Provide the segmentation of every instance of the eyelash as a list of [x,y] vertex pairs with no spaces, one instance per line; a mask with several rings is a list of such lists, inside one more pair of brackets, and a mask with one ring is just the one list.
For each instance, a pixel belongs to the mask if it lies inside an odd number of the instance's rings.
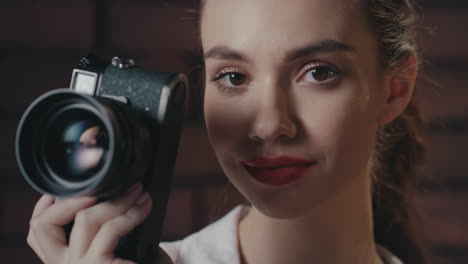
[[227,67],[229,68],[224,68],[219,71],[213,76],[210,79],[217,87],[220,90],[232,93],[233,92],[238,92],[241,87],[239,86],[229,86],[222,83],[221,80],[225,77],[230,75],[231,74],[239,74],[245,77],[248,82],[250,80],[249,79],[245,73],[234,67]]
[[[299,76],[298,81],[307,85],[324,85],[329,84],[329,83],[334,81],[341,73],[341,71],[336,67],[326,63],[320,62],[312,62],[303,67],[303,70],[301,70]],[[326,79],[322,81],[309,82],[305,81],[301,81],[302,79],[306,77],[307,74],[312,72],[314,70],[325,70],[327,73]]]
[[[341,73],[336,67],[325,63],[319,62],[313,62],[305,65],[300,72],[299,76],[298,81],[306,85],[325,85],[337,78]],[[222,79],[231,74],[239,74],[243,76],[246,80],[246,82],[250,81],[247,75],[238,69],[234,67],[227,67],[229,68],[224,68],[219,71],[210,78],[210,81],[214,83],[218,89],[228,92],[239,92],[243,85],[233,86],[226,85],[221,82]],[[304,77],[314,69],[316,70],[318,69],[327,71],[327,79],[322,81],[317,81],[312,83],[305,81],[301,81]]]

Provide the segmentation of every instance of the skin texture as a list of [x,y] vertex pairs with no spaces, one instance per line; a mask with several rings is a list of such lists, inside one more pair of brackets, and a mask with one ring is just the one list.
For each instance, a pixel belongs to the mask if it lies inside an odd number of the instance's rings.
[[[410,56],[406,64],[413,65],[397,76],[380,68],[376,37],[369,31],[360,1],[330,0],[290,0],[286,6],[282,1],[261,0],[253,1],[242,0],[238,1],[217,0],[205,2],[201,24],[201,35],[206,67],[206,82],[204,102],[205,119],[210,139],[221,165],[229,179],[253,205],[249,213],[241,222],[239,235],[241,251],[245,263],[321,263],[379,263],[373,239],[371,204],[371,183],[370,172],[377,128],[388,123],[401,113],[408,103],[412,93],[416,71],[414,57]],[[263,156],[288,155],[319,162],[304,177],[288,185],[276,187],[268,186],[255,181],[240,162]],[[319,79],[310,71],[315,68],[327,73]]]
[[[146,193],[142,193],[142,188],[139,183],[133,189],[123,196],[113,200],[96,204],[96,198],[90,197],[71,198],[55,202],[53,197],[45,195],[36,203],[30,223],[30,228],[27,239],[28,243],[44,263],[51,264],[131,264],[135,262],[116,258],[113,253],[120,238],[133,229],[146,218],[151,209],[151,200]],[[63,228],[64,225],[75,219],[68,244]]]
[[[207,129],[214,149],[227,176],[252,204],[251,210],[239,225],[239,244],[243,263],[269,264],[282,263],[382,263],[377,255],[372,230],[370,170],[377,128],[390,122],[403,111],[412,95],[417,69],[414,56],[408,56],[405,69],[397,75],[380,69],[377,52],[377,43],[373,34],[369,32],[359,1],[339,0],[289,0],[287,4],[278,0],[210,0],[205,4],[201,24],[201,37],[206,59],[205,113]],[[55,202],[51,196],[43,196],[36,205],[30,223],[28,242],[44,263],[51,264],[120,264],[132,262],[116,258],[113,253],[119,239],[144,220],[151,209],[151,199],[143,200],[142,186],[138,185],[131,191],[114,200],[97,204],[94,197],[73,198]],[[317,165],[297,181],[284,186],[266,186],[252,179],[240,162],[262,156],[274,156],[287,155],[317,161]],[[63,226],[75,219],[69,243],[67,243]],[[161,251],[162,263],[171,263],[169,257]]]

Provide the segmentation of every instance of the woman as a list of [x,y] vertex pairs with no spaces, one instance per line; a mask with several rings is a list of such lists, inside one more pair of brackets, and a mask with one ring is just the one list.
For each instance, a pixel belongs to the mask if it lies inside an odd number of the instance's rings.
[[[291,0],[287,2],[267,0],[209,0],[202,4],[200,23],[206,74],[204,105],[206,123],[211,142],[227,177],[251,203],[252,207],[238,207],[221,220],[182,241],[162,244],[163,262],[186,263],[376,263],[399,264],[401,260],[408,264],[423,263],[421,251],[413,235],[408,199],[415,176],[414,169],[421,156],[421,121],[412,100],[418,65],[417,55],[411,31],[413,10],[409,2],[402,0]],[[145,219],[152,202],[137,186],[125,196],[116,200],[94,205],[95,199],[87,197],[70,199],[56,203],[49,197],[42,198],[34,210],[28,242],[45,263],[132,263],[114,258],[113,251],[119,238]],[[67,244],[61,226],[76,218],[69,244]]]

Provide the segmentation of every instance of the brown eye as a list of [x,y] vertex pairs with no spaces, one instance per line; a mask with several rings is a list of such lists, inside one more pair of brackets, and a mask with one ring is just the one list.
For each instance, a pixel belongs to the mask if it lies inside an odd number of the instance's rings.
[[317,81],[324,81],[331,77],[333,74],[332,72],[327,69],[323,67],[319,67],[319,68],[312,69],[310,72],[313,78]]
[[249,76],[240,69],[235,67],[228,67],[223,69],[222,69],[215,74],[210,80],[217,86],[217,88],[224,92],[228,92],[229,94],[233,94],[239,92],[244,91],[247,87],[250,81]]
[[301,81],[308,83],[316,83],[314,84],[324,83],[335,77],[335,75],[339,74],[339,71],[335,68],[330,66],[316,65],[318,64],[310,66],[311,67],[306,68],[305,74],[301,77]]
[[230,73],[228,76],[228,80],[232,86],[239,86],[244,84],[246,80],[246,76],[242,74],[236,73]]

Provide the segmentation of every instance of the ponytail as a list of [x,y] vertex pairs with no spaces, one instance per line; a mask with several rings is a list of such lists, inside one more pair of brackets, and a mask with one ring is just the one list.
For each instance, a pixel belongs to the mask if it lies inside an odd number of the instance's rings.
[[377,143],[373,181],[373,213],[375,241],[399,257],[404,263],[419,264],[424,264],[424,255],[422,244],[419,239],[421,235],[417,223],[417,217],[412,202],[420,174],[418,169],[423,160],[424,152],[424,124],[413,98],[404,113],[391,123],[379,130],[377,137]]

